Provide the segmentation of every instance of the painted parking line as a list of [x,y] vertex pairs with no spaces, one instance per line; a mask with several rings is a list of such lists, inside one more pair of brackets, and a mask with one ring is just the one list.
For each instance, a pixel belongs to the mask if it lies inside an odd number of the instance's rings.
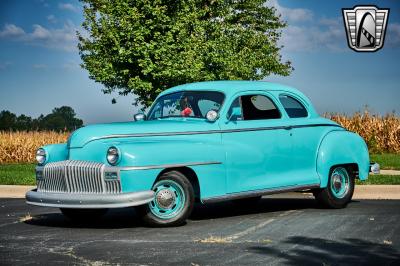
[[225,236],[216,236],[210,235],[209,237],[202,239],[197,239],[193,240],[196,242],[205,243],[230,243],[234,242],[234,241],[244,237],[256,232],[270,224],[275,221],[279,220],[279,218],[285,217],[295,213],[300,213],[303,211],[297,210],[290,210],[283,212],[276,216],[276,217],[268,219],[264,221],[253,226],[247,228],[247,229]]

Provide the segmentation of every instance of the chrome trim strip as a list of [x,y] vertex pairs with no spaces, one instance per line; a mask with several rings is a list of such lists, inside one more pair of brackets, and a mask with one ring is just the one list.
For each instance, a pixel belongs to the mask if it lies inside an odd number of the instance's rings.
[[135,166],[117,167],[113,167],[117,170],[123,171],[134,170],[141,170],[158,169],[173,168],[189,166],[209,165],[216,164],[222,164],[222,162],[214,161],[210,161],[208,162],[194,162],[190,163],[170,164],[157,165],[139,166]]
[[181,135],[207,134],[230,133],[240,132],[255,131],[273,130],[278,129],[284,129],[288,130],[296,128],[315,127],[330,126],[343,128],[342,126],[333,124],[324,123],[322,124],[318,124],[296,125],[286,126],[264,127],[251,128],[229,129],[218,130],[200,131],[173,132],[149,133],[142,133],[122,134],[118,134],[108,135],[91,139],[84,144],[97,140],[104,139],[117,138],[140,137],[168,136]]
[[269,189],[257,190],[242,192],[232,193],[221,196],[211,197],[200,200],[204,203],[211,203],[229,200],[235,199],[239,199],[243,198],[260,196],[280,193],[285,192],[290,192],[294,191],[311,189],[320,187],[320,183],[317,183],[308,185],[293,186],[289,186]]

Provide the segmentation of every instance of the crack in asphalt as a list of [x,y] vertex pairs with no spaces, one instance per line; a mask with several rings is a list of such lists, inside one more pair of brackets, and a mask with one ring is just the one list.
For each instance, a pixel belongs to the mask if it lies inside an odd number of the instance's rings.
[[52,248],[46,248],[46,250],[50,253],[56,254],[57,255],[61,255],[65,256],[70,257],[78,261],[78,264],[85,265],[97,266],[110,265],[119,265],[117,264],[113,264],[107,261],[103,261],[97,260],[96,261],[87,259],[81,256],[76,255],[74,250],[77,246],[81,245],[81,243],[79,244],[74,246],[66,247],[68,248],[60,247],[59,248],[60,250]]
[[[297,210],[289,210],[281,213],[275,217],[262,222],[248,228],[244,230],[225,236],[214,236],[210,234],[208,238],[200,239],[194,239],[195,242],[204,243],[224,244],[231,243],[268,243],[273,242],[269,239],[265,240],[265,239],[252,240],[236,241],[239,239],[249,235],[270,224],[280,218],[288,216],[294,213],[300,213],[303,211]],[[234,227],[244,222],[240,221],[231,227]]]
[[245,230],[231,235],[226,237],[226,239],[230,240],[234,240],[242,237],[252,233],[262,228],[276,220],[276,218],[284,217],[289,215],[293,213],[300,213],[300,211],[296,210],[288,210],[278,215],[278,217],[269,219],[254,226],[250,227]]

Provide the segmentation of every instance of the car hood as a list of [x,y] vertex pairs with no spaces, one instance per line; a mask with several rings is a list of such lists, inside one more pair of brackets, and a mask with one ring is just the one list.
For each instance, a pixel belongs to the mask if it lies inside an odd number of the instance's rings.
[[203,131],[218,130],[219,128],[217,123],[211,123],[205,120],[199,119],[191,119],[184,118],[180,119],[168,119],[147,121],[129,122],[122,122],[114,123],[89,125],[81,128],[73,132],[68,140],[68,148],[77,148],[82,147],[89,142],[101,139],[108,139],[118,137],[138,137],[170,135],[177,135],[186,133]]

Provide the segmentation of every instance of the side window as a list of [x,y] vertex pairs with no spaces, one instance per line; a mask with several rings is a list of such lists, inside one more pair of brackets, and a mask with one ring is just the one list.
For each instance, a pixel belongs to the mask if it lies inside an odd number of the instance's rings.
[[154,118],[159,118],[161,115],[161,104],[159,103],[157,103],[154,109],[153,115],[154,113]]
[[218,110],[219,110],[220,106],[220,104],[214,101],[206,99],[200,99],[197,104],[201,113],[202,116],[205,117],[208,111],[213,110],[211,109]]
[[308,113],[306,109],[299,101],[292,97],[287,95],[280,95],[279,97],[280,101],[284,108],[290,118],[294,118],[307,117]]
[[281,113],[273,102],[269,97],[262,95],[245,95],[241,97],[241,101],[243,120],[251,120],[272,119],[278,119],[281,117]]

